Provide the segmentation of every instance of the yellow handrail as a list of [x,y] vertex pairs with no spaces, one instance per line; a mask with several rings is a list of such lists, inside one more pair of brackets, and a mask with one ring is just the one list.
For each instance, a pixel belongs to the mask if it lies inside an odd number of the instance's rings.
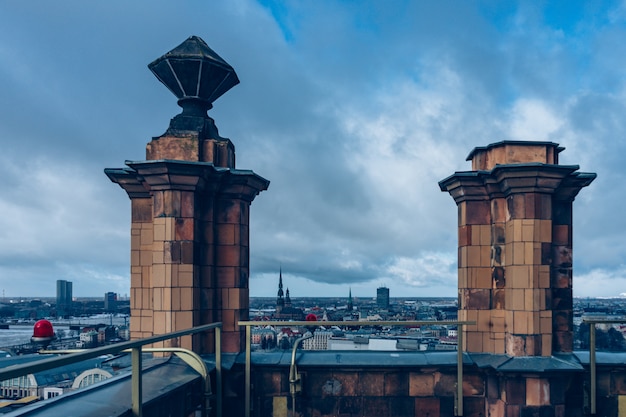
[[597,387],[596,364],[596,343],[595,326],[600,323],[605,324],[615,324],[626,323],[626,319],[607,320],[603,319],[583,318],[583,322],[590,324],[589,335],[589,339],[590,343],[589,350],[590,380],[590,414],[595,415],[597,411],[597,402],[596,395]]
[[[63,356],[43,359],[25,364],[12,366],[0,370],[0,381],[2,381],[59,367],[109,354],[117,353],[127,350],[131,350],[132,374],[131,378],[132,390],[132,416],[137,417],[142,417],[142,377],[141,354],[143,346],[187,335],[194,334],[214,329],[216,333],[215,341],[216,361],[217,417],[221,417],[222,384],[221,371],[221,331],[222,323],[218,322],[166,334],[128,341],[87,350],[77,351]],[[58,353],[53,350],[47,353]]]

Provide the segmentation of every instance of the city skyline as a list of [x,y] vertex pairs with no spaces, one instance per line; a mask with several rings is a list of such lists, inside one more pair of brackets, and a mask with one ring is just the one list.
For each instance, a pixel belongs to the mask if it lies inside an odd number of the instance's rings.
[[580,164],[581,170],[599,173],[597,179],[574,203],[574,296],[615,296],[626,292],[626,243],[622,238],[626,220],[619,211],[623,197],[613,189],[626,179],[622,158],[626,150],[626,78],[622,75],[626,8],[620,1],[591,5],[581,2],[534,4],[471,2],[322,3],[237,0],[233,2],[166,4],[112,1],[105,4],[18,2],[0,3],[0,74],[0,140],[4,150],[0,158],[0,206],[4,214],[0,224],[0,284],[7,298],[36,291],[53,295],[57,279],[73,281],[75,296],[97,296],[106,292],[129,293],[129,201],[103,174],[103,168],[145,158],[145,144],[166,130],[170,118],[180,112],[175,99],[152,75],[146,65],[191,35],[197,35],[234,67],[242,83],[217,100],[210,112],[223,136],[231,138],[237,150],[237,167],[252,170],[272,183],[251,205],[250,296],[275,296],[279,267],[293,297],[347,294],[350,287],[354,297],[375,296],[377,287],[387,285],[391,295],[456,297],[457,216],[455,202],[438,188],[437,181],[470,167],[465,158],[473,148],[502,140],[549,140],[566,147],[561,164]]

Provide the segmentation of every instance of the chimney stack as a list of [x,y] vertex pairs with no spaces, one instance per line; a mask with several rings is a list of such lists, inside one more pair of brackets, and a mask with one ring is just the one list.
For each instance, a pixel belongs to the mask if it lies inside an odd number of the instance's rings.
[[550,356],[555,353],[573,352],[572,243],[572,204],[579,191],[595,180],[596,174],[578,172],[579,166],[558,165],[558,155],[564,149],[551,142],[503,141],[474,149],[467,158],[472,164],[472,171],[457,172],[439,183],[441,190],[449,192],[458,206],[458,272],[459,320],[477,321],[475,326],[468,326],[463,348],[466,352],[504,354],[512,356]]
[[[231,141],[220,136],[213,120],[207,114],[215,100],[239,82],[234,69],[197,37],[193,36],[149,65],[150,70],[176,96],[183,111],[172,119],[166,132],[147,143],[145,161],[126,161],[127,168],[105,170],[106,175],[126,191],[131,201],[131,338],[148,337],[221,321],[223,325],[222,348],[224,352],[240,352],[244,347],[245,331],[237,325],[238,320],[248,320],[249,296],[249,207],[256,196],[268,187],[270,182],[250,171],[235,169],[235,149]],[[179,340],[165,341],[164,345],[188,348],[197,353],[213,352],[213,334],[186,336]]]

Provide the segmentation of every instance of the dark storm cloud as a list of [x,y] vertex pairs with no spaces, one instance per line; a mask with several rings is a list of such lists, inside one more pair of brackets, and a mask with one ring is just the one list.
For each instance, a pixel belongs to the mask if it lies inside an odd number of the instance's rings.
[[[49,295],[55,279],[74,279],[76,294],[99,294],[105,291],[128,292],[129,203],[125,193],[103,176],[102,168],[123,166],[123,160],[144,160],[146,142],[164,132],[171,118],[180,111],[172,94],[154,78],[145,65],[192,35],[200,36],[237,71],[241,83],[218,100],[210,112],[222,134],[235,142],[238,168],[251,169],[272,183],[253,203],[251,211],[251,286],[253,295],[273,295],[277,272],[281,264],[294,293],[322,294],[347,286],[370,295],[381,282],[401,293],[455,295],[456,209],[451,198],[438,190],[437,181],[457,171],[470,169],[464,158],[473,147],[505,139],[552,140],[566,147],[561,162],[580,164],[583,171],[598,171],[598,180],[578,197],[576,208],[576,260],[584,291],[600,288],[596,283],[621,282],[626,244],[618,238],[626,225],[615,208],[623,205],[623,197],[613,189],[625,179],[622,156],[625,143],[623,58],[624,14],[618,3],[598,8],[582,7],[564,20],[557,11],[532,4],[489,2],[284,2],[239,0],[218,2],[112,1],[106,3],[25,1],[0,3],[0,141],[0,210],[1,279],[9,294],[29,293],[33,287],[18,282],[34,282]],[[10,283],[5,277],[18,275],[24,279]]]

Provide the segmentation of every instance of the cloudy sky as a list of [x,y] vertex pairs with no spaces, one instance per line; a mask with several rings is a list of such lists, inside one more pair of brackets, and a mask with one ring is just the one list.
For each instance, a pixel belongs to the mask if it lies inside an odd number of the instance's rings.
[[167,1],[88,1],[6,0],[0,2],[0,286],[5,296],[54,296],[56,279],[73,280],[75,296],[100,296],[106,291],[129,294],[129,242],[130,204],[125,192],[106,178],[103,168],[123,167],[125,160],[145,160],[145,144],[166,130],[170,118],[180,112],[174,96],[147,70],[147,64],[194,34],[202,38],[235,69],[242,83],[217,100],[211,113],[221,132],[237,146],[237,168],[250,169],[271,181],[270,187],[253,202],[251,210],[251,295],[275,296],[279,266],[292,296],[352,295],[372,298],[378,285],[388,286],[392,296],[456,296],[456,207],[451,197],[439,190],[437,182],[457,171],[470,170],[466,157],[472,148],[503,140],[549,140],[565,146],[560,163],[580,165],[582,171],[599,173],[596,181],[580,193],[575,204],[575,296],[608,296],[626,293],[626,195],[626,3],[571,1],[532,2],[472,1],[285,1],[281,0]]

